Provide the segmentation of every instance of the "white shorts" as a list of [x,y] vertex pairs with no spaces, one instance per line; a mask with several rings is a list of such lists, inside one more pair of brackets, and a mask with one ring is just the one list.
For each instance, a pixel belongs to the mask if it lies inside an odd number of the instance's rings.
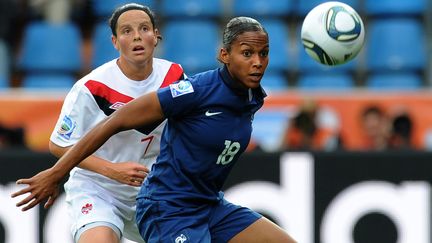
[[117,230],[112,227],[115,232],[120,231],[121,237],[124,237],[132,241],[143,243],[145,242],[140,235],[135,220],[135,212],[136,206],[135,202],[127,204],[114,198],[112,194],[88,178],[80,175],[75,174],[65,183],[65,188],[67,208],[71,221],[71,232],[74,239],[76,241],[75,237],[80,235],[85,231],[84,226],[95,223],[99,225],[112,225],[118,228]]

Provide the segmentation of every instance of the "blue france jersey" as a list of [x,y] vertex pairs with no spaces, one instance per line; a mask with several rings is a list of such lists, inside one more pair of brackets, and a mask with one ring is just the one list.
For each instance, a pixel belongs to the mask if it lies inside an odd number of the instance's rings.
[[230,76],[226,68],[222,68],[198,74],[187,79],[158,90],[158,96],[164,114],[168,121],[162,135],[161,144],[161,152],[137,198],[147,198],[167,201],[181,205],[199,204],[219,200],[219,192],[232,167],[240,155],[246,148],[249,142],[252,130],[252,122],[254,114],[263,104],[263,100],[266,95],[262,88],[250,89],[239,88],[237,83]]

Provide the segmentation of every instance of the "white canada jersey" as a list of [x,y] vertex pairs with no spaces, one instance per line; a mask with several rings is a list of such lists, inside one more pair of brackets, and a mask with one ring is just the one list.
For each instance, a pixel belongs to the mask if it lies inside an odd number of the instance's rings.
[[[136,97],[156,90],[184,77],[183,69],[180,65],[161,59],[153,58],[153,72],[146,80],[136,81],[129,79],[122,73],[115,60],[106,63],[77,81],[65,98],[62,109],[54,130],[51,135],[50,140],[58,146],[65,147],[73,145],[98,123],[119,108]],[[160,138],[165,122],[152,126],[120,132],[109,139],[94,155],[114,163],[119,162],[131,161],[138,162],[150,168],[159,153]],[[76,175],[80,178],[86,177],[93,182],[112,193],[121,201],[134,201],[139,188],[123,184],[99,174],[76,167],[71,171],[69,180],[73,180]]]

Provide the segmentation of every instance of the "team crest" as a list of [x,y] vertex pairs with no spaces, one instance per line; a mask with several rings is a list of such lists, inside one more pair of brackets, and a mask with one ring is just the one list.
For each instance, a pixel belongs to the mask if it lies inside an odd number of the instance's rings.
[[169,85],[171,92],[173,98],[186,94],[194,92],[194,90],[192,84],[188,81],[183,80],[179,82],[172,84]]
[[76,124],[68,115],[64,116],[61,124],[57,132],[60,136],[68,140],[70,139],[70,137],[74,130],[76,126]]
[[82,205],[81,212],[83,214],[87,214],[93,209],[93,205],[89,203],[86,203],[83,207]]
[[188,239],[186,236],[187,235],[181,234],[179,235],[175,238],[175,243],[186,243]]

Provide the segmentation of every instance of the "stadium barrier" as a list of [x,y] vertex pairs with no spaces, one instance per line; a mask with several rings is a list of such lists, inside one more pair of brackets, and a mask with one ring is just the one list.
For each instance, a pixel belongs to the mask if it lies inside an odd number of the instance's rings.
[[[432,153],[408,152],[357,153],[350,152],[322,153],[290,152],[282,153],[255,153],[244,154],[233,170],[224,187],[226,197],[232,201],[253,208],[276,222],[292,234],[301,243],[371,243],[375,242],[422,243],[430,243],[431,211],[430,193],[431,189]],[[47,210],[40,206],[26,212],[22,212],[14,206],[18,199],[11,199],[9,194],[21,188],[13,182],[19,178],[28,177],[56,162],[55,158],[46,153],[38,153],[25,150],[12,150],[0,152],[0,242],[7,243],[25,242],[30,243],[71,243],[63,192],[53,207]]]

